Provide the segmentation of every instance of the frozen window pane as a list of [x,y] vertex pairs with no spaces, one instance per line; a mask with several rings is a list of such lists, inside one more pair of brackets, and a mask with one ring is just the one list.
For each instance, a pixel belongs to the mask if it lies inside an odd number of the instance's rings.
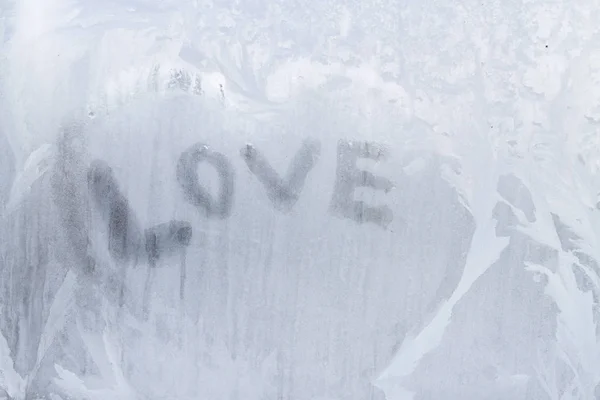
[[600,394],[599,304],[600,300],[598,101],[600,57],[596,42],[600,17],[593,2],[454,2],[381,0],[376,2],[319,1],[53,0],[0,1],[0,399],[413,400],[440,399],[591,400]]

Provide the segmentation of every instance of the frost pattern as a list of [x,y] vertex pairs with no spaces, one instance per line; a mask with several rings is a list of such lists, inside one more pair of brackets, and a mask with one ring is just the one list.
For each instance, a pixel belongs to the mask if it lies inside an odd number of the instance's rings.
[[[390,1],[133,1],[0,0],[0,398],[139,399],[143,398],[214,399],[420,399],[433,398],[592,399],[600,395],[598,305],[600,292],[599,213],[600,178],[598,11],[596,4],[581,0],[553,3],[520,0],[455,3]],[[391,156],[360,165],[390,187],[383,194],[361,187],[351,193],[359,203],[389,208],[392,222],[378,230],[331,217],[326,210],[335,191],[336,143],[355,140],[389,147]],[[93,210],[85,173],[96,159],[106,159],[147,236],[154,239],[134,261],[118,264],[105,245],[111,229]],[[221,221],[209,221],[185,200],[175,176],[178,157],[197,143],[210,143],[236,170],[226,187],[236,188]],[[307,136],[319,138],[319,158],[306,179],[281,206],[289,213],[272,212],[272,203],[285,184],[261,185],[240,156],[240,149],[249,142],[264,155],[263,172],[280,177]],[[157,229],[175,221],[192,233],[181,246],[158,244]],[[219,185],[208,172],[199,168],[209,190]],[[156,256],[159,245],[177,250]]]

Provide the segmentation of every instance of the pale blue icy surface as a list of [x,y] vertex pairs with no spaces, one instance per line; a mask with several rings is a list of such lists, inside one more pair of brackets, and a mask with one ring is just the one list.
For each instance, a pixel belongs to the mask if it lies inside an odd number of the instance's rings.
[[597,29],[600,8],[596,2],[508,1],[445,3],[434,1],[198,1],[0,0],[0,399],[399,400],[409,399],[588,400],[600,397],[600,355],[598,313],[600,289],[598,193],[600,62]]

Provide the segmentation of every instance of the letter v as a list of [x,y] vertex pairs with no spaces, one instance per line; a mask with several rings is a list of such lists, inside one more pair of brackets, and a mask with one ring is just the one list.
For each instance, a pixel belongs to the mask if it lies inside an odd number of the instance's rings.
[[320,144],[318,141],[306,139],[292,161],[288,169],[285,179],[281,178],[268,162],[261,152],[254,148],[251,144],[247,144],[240,152],[246,163],[249,169],[258,179],[263,185],[267,191],[267,195],[277,210],[284,212],[289,212],[298,200],[308,174],[318,160],[320,153]]

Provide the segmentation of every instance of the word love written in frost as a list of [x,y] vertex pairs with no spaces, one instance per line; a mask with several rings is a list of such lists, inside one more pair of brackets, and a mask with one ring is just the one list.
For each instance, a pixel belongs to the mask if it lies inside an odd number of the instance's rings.
[[[117,262],[134,262],[144,250],[152,267],[161,256],[187,247],[191,243],[192,227],[186,221],[171,221],[142,231],[139,226],[126,198],[121,191],[109,165],[103,161],[97,160],[90,165],[88,172],[88,184],[95,206],[108,224],[109,232],[108,245],[111,256]],[[357,161],[362,158],[378,161],[388,157],[382,145],[367,142],[339,141],[337,151],[337,164],[335,185],[329,208],[331,214],[338,217],[350,219],[358,223],[371,223],[385,228],[393,221],[392,210],[386,206],[370,206],[354,199],[355,188],[364,187],[389,192],[394,186],[389,180],[358,168]],[[222,154],[199,142],[183,152],[179,159],[176,170],[177,180],[188,202],[209,218],[224,220],[230,216],[235,195],[234,170],[228,159]],[[259,150],[248,144],[239,152],[247,166],[267,192],[269,200],[276,209],[284,213],[291,211],[298,200],[308,176],[318,160],[320,153],[320,142],[306,139],[292,160],[285,177],[281,177]],[[207,163],[217,170],[219,178],[218,196],[213,196],[201,183],[202,179],[198,174],[198,166],[202,163]]]

